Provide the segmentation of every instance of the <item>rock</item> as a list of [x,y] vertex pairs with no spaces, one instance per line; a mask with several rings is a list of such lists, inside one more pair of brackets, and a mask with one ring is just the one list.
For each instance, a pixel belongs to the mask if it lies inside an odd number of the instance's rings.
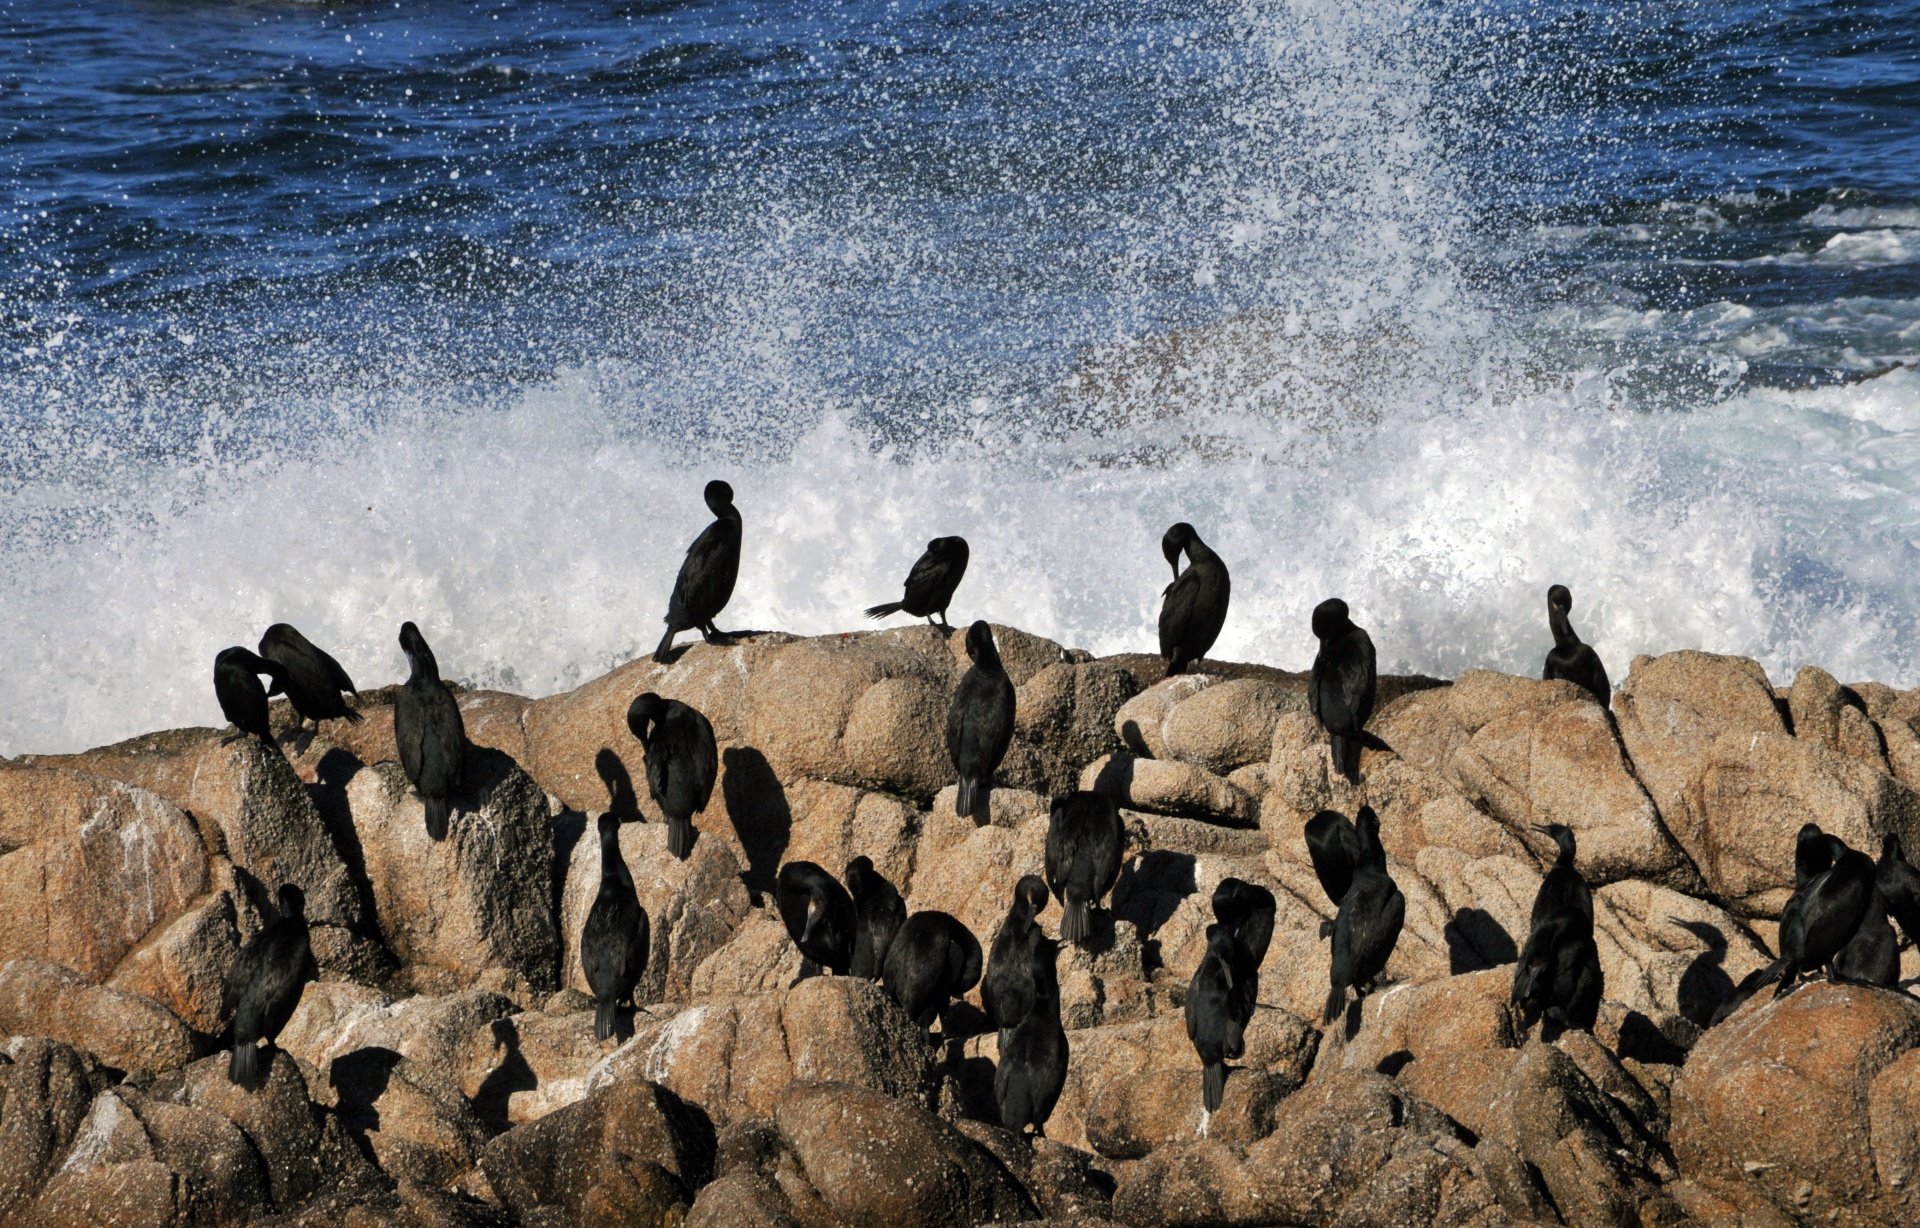
[[227,1079],[227,1055],[222,1053],[189,1065],[164,1099],[217,1113],[237,1126],[258,1155],[273,1204],[286,1209],[304,1200],[318,1189],[327,1175],[322,1166],[323,1147],[320,1119],[309,1098],[309,1089],[295,1059],[282,1052],[269,1051],[269,1063],[260,1086],[250,1089],[237,1086]]
[[[534,702],[522,696],[492,690],[467,690],[454,685],[450,687],[456,698],[467,738],[473,746],[500,751],[518,762],[526,759],[525,714]],[[329,728],[315,744],[316,749],[323,739],[344,750],[364,764],[373,765],[399,761],[393,730],[393,708],[390,696],[397,688],[383,688],[381,693],[362,692],[358,707],[365,719],[357,724],[342,724]],[[378,694],[385,702],[372,702]]]
[[1085,1131],[1094,1151],[1113,1160],[1137,1159],[1171,1143],[1209,1138],[1236,1145],[1250,1144],[1272,1133],[1279,1104],[1300,1087],[1300,1081],[1289,1073],[1231,1068],[1220,1108],[1210,1114],[1204,1108],[1201,1070],[1193,1069],[1153,1069],[1132,1080],[1115,1079],[1096,1091],[1088,1110]]
[[107,982],[111,987],[142,994],[160,1001],[196,1031],[211,1036],[219,1034],[228,1022],[221,1011],[227,975],[243,943],[242,932],[255,933],[263,923],[245,890],[234,881],[231,865],[223,858],[213,858],[210,890],[190,903],[183,912],[153,931],[123,959]]
[[607,1055],[602,1044],[594,1038],[593,1012],[589,1009],[560,1014],[529,1012],[493,1021],[473,1036],[460,1088],[490,1128],[499,1129],[537,1119],[587,1096],[586,1080],[593,1067]]
[[1851,688],[1842,687],[1832,676],[1814,666],[1804,666],[1797,675],[1788,697],[1794,735],[1856,759],[1881,773],[1892,774],[1883,740],[1863,698]]
[[1885,1196],[1915,1198],[1916,1180],[1920,1180],[1920,1048],[1908,1050],[1875,1075],[1870,1086],[1868,1112],[1874,1166]]
[[942,792],[925,820],[913,880],[902,888],[910,912],[938,910],[950,913],[970,929],[987,949],[1007,912],[1014,886],[1022,875],[1043,872],[1048,811],[1045,797],[1020,791],[995,789],[992,801],[993,821],[983,827],[953,814],[954,789]]
[[1306,698],[1302,691],[1265,678],[1246,677],[1227,680],[1177,700],[1162,720],[1159,735],[1161,750],[1154,757],[1181,760],[1222,776],[1249,765],[1266,763],[1270,758],[1274,730],[1282,713],[1307,711]]
[[0,964],[0,1032],[51,1037],[87,1049],[109,1065],[125,1071],[164,1071],[184,1064],[194,1057],[193,1038],[184,1024],[160,1003],[143,995],[93,984],[71,970],[42,960],[19,958]]
[[102,981],[150,930],[187,907],[207,886],[207,851],[190,819],[157,795],[107,778],[64,769],[0,768],[0,897],[8,911],[8,924],[0,928],[0,962],[17,955],[59,962],[91,980]]
[[470,754],[466,780],[446,841],[433,841],[426,835],[423,809],[396,763],[362,769],[346,784],[346,797],[381,930],[388,946],[403,962],[446,971],[461,988],[477,983],[488,970],[500,970],[529,993],[546,994],[554,990],[559,948],[553,922],[552,828],[545,796],[530,777],[499,752],[475,751]]
[[276,1044],[328,1077],[334,1062],[366,1050],[393,1051],[452,1086],[462,1087],[467,1080],[475,1052],[496,1023],[516,1013],[512,1000],[498,993],[476,989],[438,997],[424,995],[396,1000],[374,990],[346,983],[322,982],[308,985],[299,1004]]
[[17,1222],[44,1184],[61,1166],[88,1116],[90,1105],[106,1080],[84,1056],[62,1042],[40,1038],[16,1039],[7,1050],[12,1062],[0,1066],[5,1092],[0,1101],[0,1221]]
[[[1909,1072],[1913,1064],[1898,1065],[1920,1045],[1920,1002],[1879,989],[1815,982],[1781,999],[1750,1007],[1708,1032],[1693,1051],[1672,1089],[1672,1147],[1682,1175],[1751,1217],[1794,1223],[1835,1220],[1857,1224],[1906,1224],[1914,1222],[1916,1192],[1910,1184],[1890,1185],[1903,1157],[1891,1112],[1902,1075],[1896,1072],[1880,1095],[1882,1129],[1875,1130],[1876,1079],[1885,1071]],[[1879,1168],[1881,1140],[1886,1140],[1888,1168]]]
[[175,1224],[181,1193],[179,1176],[159,1161],[146,1159],[58,1173],[48,1184],[35,1209],[35,1222],[42,1228],[79,1228],[105,1224],[120,1228],[171,1228]]
[[790,785],[785,793],[794,818],[781,861],[813,861],[838,877],[852,858],[865,854],[873,861],[876,870],[902,889],[912,876],[921,815],[910,803],[892,795],[807,779]]
[[1114,719],[1114,731],[1128,750],[1138,757],[1153,759],[1169,758],[1163,736],[1164,722],[1179,703],[1220,682],[1222,677],[1210,674],[1187,673],[1161,679],[1136,694],[1117,710]]
[[1049,1222],[1080,1221],[1109,1214],[1114,1181],[1097,1156],[1041,1137],[1024,1136],[987,1122],[963,1118],[953,1123],[958,1130],[990,1151],[1028,1192]]
[[1657,1021],[1678,1015],[1703,1028],[1745,975],[1771,962],[1771,954],[1748,927],[1713,904],[1648,883],[1630,880],[1604,886],[1595,892],[1595,936],[1603,971],[1606,997]]
[[484,1125],[451,1079],[392,1050],[369,1047],[333,1059],[328,1079],[338,1102],[336,1112],[342,1124],[368,1147],[382,1170],[396,1180],[437,1188],[445,1186],[473,1167],[487,1138]]
[[842,1084],[796,1081],[779,1092],[773,1115],[781,1137],[821,1199],[841,1220],[913,1228],[943,1228],[1036,1217],[1037,1209],[1016,1180],[989,1151],[928,1111],[864,1088]]
[[798,1228],[798,1222],[790,1214],[785,1196],[772,1182],[752,1174],[730,1174],[719,1178],[700,1190],[686,1221],[686,1228]]
[[1015,735],[1058,765],[1061,778],[1047,782],[1049,794],[1071,790],[1085,764],[1125,748],[1116,727],[1118,712],[1147,685],[1140,673],[1116,660],[1049,664],[1016,688]]
[[1399,984],[1369,995],[1360,1004],[1358,1026],[1350,1040],[1343,1029],[1334,1027],[1315,1067],[1315,1081],[1348,1072],[1398,1068],[1408,1062],[1420,1063],[1441,1054],[1516,1048],[1521,1034],[1518,1017],[1509,1004],[1512,969],[1506,966],[1449,977],[1427,984]]
[[1123,808],[1245,826],[1257,825],[1259,814],[1257,802],[1228,781],[1192,764],[1169,760],[1140,759],[1122,753],[1095,761],[1083,770],[1079,787],[1111,795]]
[[791,987],[801,979],[805,962],[774,908],[751,910],[732,939],[704,959],[695,970],[690,988],[690,999],[696,1002],[776,991]]
[[[95,1100],[56,1181],[50,1181],[42,1203],[57,1215],[80,1217],[89,1212],[83,1197],[110,1187],[105,1181],[85,1179],[99,1170],[114,1178],[133,1178],[152,1195],[167,1201],[135,1212],[143,1217],[158,1208],[167,1214],[161,1221],[192,1225],[242,1224],[269,1199],[268,1185],[257,1158],[242,1131],[221,1115],[201,1108],[162,1101],[125,1087],[109,1089]],[[176,1180],[160,1178],[150,1170],[128,1165],[157,1164]]]
[[[751,902],[734,855],[723,842],[699,838],[688,861],[679,861],[666,851],[665,826],[657,823],[625,823],[619,831],[622,854],[634,878],[640,904],[649,917],[651,945],[647,967],[634,992],[636,1002],[688,1001],[695,971],[705,959],[728,944],[750,914]],[[560,975],[564,985],[584,992],[588,988],[579,962],[578,939],[599,883],[599,851],[595,841],[583,840],[574,845],[564,882],[560,914]]]

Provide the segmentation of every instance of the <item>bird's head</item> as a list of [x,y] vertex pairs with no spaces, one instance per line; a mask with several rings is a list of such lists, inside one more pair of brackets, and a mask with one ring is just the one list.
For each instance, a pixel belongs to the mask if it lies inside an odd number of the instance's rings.
[[1341,634],[1351,626],[1348,605],[1340,598],[1330,598],[1316,606],[1311,617],[1312,631],[1317,638],[1324,640]]

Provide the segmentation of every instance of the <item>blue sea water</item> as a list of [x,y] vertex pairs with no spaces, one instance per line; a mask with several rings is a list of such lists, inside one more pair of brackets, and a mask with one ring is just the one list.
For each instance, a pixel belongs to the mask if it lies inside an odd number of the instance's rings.
[[927,537],[963,533],[974,559],[953,614],[1014,623],[1100,652],[1151,646],[1165,525],[1189,518],[1233,567],[1235,605],[1216,654],[1304,667],[1311,606],[1342,594],[1395,669],[1539,668],[1547,584],[1573,587],[1576,624],[1621,677],[1634,654],[1685,646],[1754,655],[1781,681],[1810,661],[1852,678],[1920,685],[1920,372],[1920,282],[1920,3],[1543,3],[1389,0],[731,3],[0,0],[0,753],[73,748],[162,726],[219,720],[206,679],[214,652],[286,619],[334,649],[364,686],[400,677],[399,621],[419,620],[453,677],[546,694],[650,648],[708,476],[732,480],[747,524],[747,557],[727,625],[834,631],[892,593]]

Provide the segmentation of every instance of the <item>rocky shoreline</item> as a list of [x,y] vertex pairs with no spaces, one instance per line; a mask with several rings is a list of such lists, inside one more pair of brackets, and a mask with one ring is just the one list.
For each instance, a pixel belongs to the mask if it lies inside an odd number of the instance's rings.
[[[395,757],[391,689],[362,695],[363,724],[330,723],[296,760],[212,729],[169,730],[85,753],[0,760],[0,1139],[0,1222],[49,1225],[422,1224],[954,1225],[995,1222],[1227,1225],[1897,1225],[1920,1219],[1920,1001],[1893,991],[1819,982],[1707,1026],[1742,977],[1770,961],[1804,821],[1871,852],[1888,832],[1920,845],[1920,692],[1836,680],[1813,666],[1778,691],[1753,661],[1689,651],[1635,659],[1607,711],[1576,686],[1475,671],[1455,680],[1383,678],[1357,787],[1334,772],[1300,674],[1214,661],[1169,680],[1158,656],[1094,657],[1008,627],[993,629],[1019,701],[988,825],[957,817],[942,728],[965,659],[960,636],[919,627],[809,638],[773,633],[625,665],[570,692],[534,701],[488,690],[458,694],[474,757],[450,839],[431,842]],[[1080,786],[1113,794],[1124,810],[1128,857],[1090,950],[1063,949],[1059,969],[1070,1073],[1043,1141],[993,1125],[994,1033],[977,1009],[960,1007],[953,1036],[930,1041],[875,984],[805,969],[769,897],[780,864],[870,857],[916,910],[943,909],[989,942],[1019,877],[1040,868],[1050,795]],[[1311,1026],[1327,993],[1327,916],[1300,831],[1309,816],[1374,807],[1407,917],[1382,990],[1329,1029]],[[1544,1043],[1509,1010],[1507,986],[1551,844],[1532,827],[1571,826],[1593,895],[1606,998],[1598,1028]],[[1280,904],[1253,1025],[1219,1111],[1206,1116],[1181,1004],[1205,945],[1209,893],[1227,875],[1267,886]],[[217,1046],[225,971],[285,880],[303,888],[319,967],[256,1092],[230,1085]],[[625,1042],[596,1043],[576,944],[599,877],[594,818],[612,808],[650,927],[651,952]],[[681,700],[708,715],[721,746],[721,776],[689,860],[669,857],[625,711],[642,690]]]

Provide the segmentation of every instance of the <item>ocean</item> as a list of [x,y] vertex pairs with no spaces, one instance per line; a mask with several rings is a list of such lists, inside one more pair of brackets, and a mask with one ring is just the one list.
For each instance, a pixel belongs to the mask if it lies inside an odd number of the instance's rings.
[[1686,647],[1755,656],[1780,683],[1813,662],[1848,680],[1920,685],[1920,172],[1920,2],[1539,3],[1390,0],[727,3],[183,0],[0,0],[0,320],[0,753],[71,750],[167,726],[222,723],[209,682],[214,653],[288,620],[335,653],[364,688],[404,678],[398,624],[418,621],[450,678],[540,696],[652,649],[681,552],[706,521],[702,483],[729,479],[746,522],[745,560],[723,627],[853,631],[935,535],[965,535],[973,561],[951,614],[1012,624],[1100,653],[1154,648],[1165,527],[1189,519],[1232,568],[1234,603],[1214,656],[1305,668],[1312,606],[1342,595],[1392,671],[1537,670],[1548,645],[1544,589],[1570,585],[1576,626],[1620,680],[1635,655]]

